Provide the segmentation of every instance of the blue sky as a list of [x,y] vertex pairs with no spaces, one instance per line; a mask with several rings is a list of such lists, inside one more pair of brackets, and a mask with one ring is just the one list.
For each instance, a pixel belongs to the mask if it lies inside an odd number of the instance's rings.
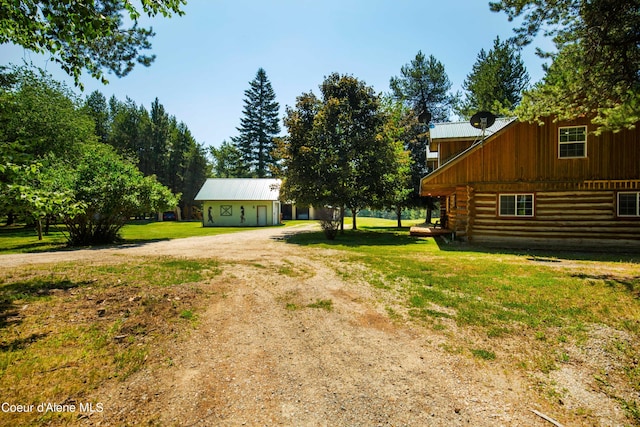
[[[152,40],[152,50],[157,60],[148,68],[138,66],[126,77],[107,76],[111,83],[105,86],[87,76],[83,78],[85,89],[84,96],[97,89],[108,98],[112,95],[123,101],[127,96],[146,107],[157,97],[168,112],[187,124],[198,143],[217,146],[224,140],[236,135],[243,106],[244,92],[260,67],[264,68],[277,96],[282,118],[286,106],[293,106],[298,95],[310,91],[318,92],[318,85],[331,72],[354,75],[379,92],[387,92],[390,77],[398,75],[402,66],[410,62],[420,49],[425,55],[433,55],[443,64],[455,91],[459,90],[482,48],[488,51],[497,35],[504,40],[513,34],[514,23],[508,21],[505,14],[490,12],[487,0],[452,0],[444,1],[422,0],[189,0],[183,17],[145,19],[143,26],[152,26],[157,35]],[[19,64],[26,60],[46,69],[58,79],[73,83],[56,64],[16,46],[0,45],[0,62]],[[535,46],[528,46],[521,54],[533,82],[542,79],[542,60],[535,55]]]

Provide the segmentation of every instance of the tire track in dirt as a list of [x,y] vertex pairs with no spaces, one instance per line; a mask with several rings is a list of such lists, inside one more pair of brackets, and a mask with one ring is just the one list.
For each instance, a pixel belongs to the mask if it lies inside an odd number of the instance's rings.
[[[391,321],[385,311],[385,304],[393,304],[389,295],[361,280],[348,280],[338,273],[331,261],[338,251],[293,245],[284,241],[287,234],[307,231],[316,225],[291,228],[268,228],[215,236],[197,237],[107,248],[0,256],[0,264],[9,267],[31,264],[81,261],[95,263],[124,261],[129,257],[169,256],[195,258],[216,258],[220,263],[222,274],[202,286],[209,291],[208,308],[199,315],[199,324],[189,337],[177,337],[174,347],[161,350],[165,360],[150,361],[139,371],[122,382],[114,381],[93,392],[90,397],[104,404],[105,411],[77,421],[85,425],[156,425],[197,426],[275,425],[296,426],[391,425],[395,426],[510,425],[545,426],[544,421],[531,413],[526,384],[518,375],[501,372],[486,363],[446,352],[438,346],[443,337],[432,336],[426,328]],[[315,301],[330,301],[331,310],[307,307]]]
[[[487,364],[443,351],[426,329],[391,322],[384,311],[384,294],[364,282],[346,281],[329,265],[335,251],[296,246],[282,241],[282,233],[292,229],[263,229],[235,234],[157,243],[126,249],[106,249],[100,257],[161,255],[214,257],[220,261],[223,272],[212,285],[216,291],[207,310],[201,314],[198,327],[183,344],[166,351],[171,364],[151,363],[122,383],[110,384],[94,393],[94,397],[105,404],[105,411],[88,418],[85,423],[95,425],[150,424],[187,426],[250,425],[340,426],[345,425],[421,425],[440,426],[463,425],[545,425],[542,421],[530,412],[526,388],[519,377],[494,370]],[[317,300],[331,301],[331,310],[307,307]],[[42,262],[37,256],[28,262]]]

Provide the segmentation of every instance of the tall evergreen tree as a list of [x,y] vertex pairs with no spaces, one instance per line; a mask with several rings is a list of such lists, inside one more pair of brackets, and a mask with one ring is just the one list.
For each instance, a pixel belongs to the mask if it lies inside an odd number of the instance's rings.
[[168,154],[170,141],[171,123],[171,119],[167,113],[163,105],[159,101],[157,97],[152,104],[150,113],[151,123],[151,134],[150,153],[151,165],[150,174],[155,174],[161,183],[168,184],[169,178],[167,175]]
[[390,87],[394,98],[404,103],[415,111],[417,116],[426,109],[431,115],[433,121],[447,121],[456,97],[449,93],[452,85],[445,71],[444,65],[431,54],[428,59],[420,50],[414,59],[408,64],[401,67],[401,75],[390,79]]
[[499,115],[509,115],[519,103],[522,97],[522,93],[529,84],[529,76],[519,52],[513,44],[508,42],[503,42],[497,37],[494,41],[493,48],[487,53],[483,48],[479,54],[471,72],[465,79],[463,86],[466,93],[465,98],[455,109],[458,114],[465,118],[469,118],[478,111],[489,111]]
[[270,176],[270,165],[274,165],[278,160],[274,158],[275,138],[280,133],[279,118],[279,105],[275,100],[275,93],[264,69],[260,68],[257,72],[256,77],[250,83],[250,88],[245,91],[244,107],[240,125],[237,129],[241,134],[231,139],[241,153],[245,169],[253,176],[261,177]]
[[106,143],[108,142],[110,123],[109,107],[108,107],[106,98],[100,91],[96,90],[87,96],[85,103],[85,110],[93,119],[95,123],[95,132],[101,142]]
[[143,146],[144,134],[148,128],[147,124],[149,120],[148,112],[142,107],[138,107],[133,100],[127,97],[125,102],[120,101],[113,96],[109,99],[109,108],[111,119],[111,127],[108,140],[109,144],[113,146],[122,154],[133,156],[138,159],[138,166],[143,173],[146,173],[147,166],[148,162],[145,154],[148,150]]
[[[393,98],[411,109],[416,117],[426,111],[431,115],[431,121],[436,122],[448,121],[451,110],[457,101],[456,96],[450,93],[452,85],[445,71],[444,65],[432,55],[427,59],[420,50],[414,59],[408,64],[401,67],[401,76],[391,78],[390,83]],[[431,222],[432,212],[436,207],[434,197],[420,198],[419,193],[419,181],[426,171],[426,162],[425,155],[428,140],[414,129],[408,131],[415,136],[407,137],[406,141],[411,154],[412,164],[412,180],[414,184],[413,200],[416,206],[422,201],[427,208],[426,219],[427,224]],[[422,124],[423,134],[427,131],[426,124]],[[411,125],[407,120],[408,129],[416,124]]]
[[207,160],[206,154],[206,150],[202,145],[193,141],[194,143],[190,145],[189,151],[185,155],[185,166],[183,172],[183,185],[181,202],[181,206],[183,219],[193,219],[194,217],[192,209],[194,204],[194,199],[197,193],[204,183],[210,173],[210,165]]
[[553,60],[550,66],[545,67],[546,75],[544,80],[525,93],[517,112],[520,119],[533,121],[553,114],[558,120],[571,119],[581,115],[592,117],[594,122],[601,125],[597,132],[635,127],[640,117],[640,0],[576,0],[566,1],[512,0],[490,1],[491,11],[505,11],[510,21],[522,17],[519,26],[515,28],[515,41],[522,45],[530,44],[541,30],[545,36],[553,37],[556,53],[538,53]]
[[119,153],[123,154],[135,162],[144,176],[155,175],[160,183],[166,186],[175,194],[183,194],[179,204],[185,218],[191,218],[191,208],[195,194],[204,181],[210,169],[204,149],[198,144],[185,123],[178,121],[175,116],[169,115],[157,98],[153,101],[150,112],[142,106],[138,106],[129,98],[123,103],[113,97],[109,100],[107,109],[106,102],[99,92],[95,92],[87,98],[84,108],[95,119],[96,129],[100,129],[105,115],[109,117],[107,121],[107,143],[115,147]]

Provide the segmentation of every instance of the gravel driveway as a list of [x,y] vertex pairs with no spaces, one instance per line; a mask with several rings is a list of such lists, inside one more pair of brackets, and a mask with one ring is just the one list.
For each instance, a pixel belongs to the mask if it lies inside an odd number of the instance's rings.
[[431,336],[427,328],[389,319],[385,309],[387,296],[362,280],[346,280],[337,271],[336,251],[294,245],[284,242],[284,234],[309,230],[309,225],[296,228],[268,228],[217,236],[188,238],[126,247],[1,256],[0,261],[5,267],[33,263],[84,260],[103,262],[130,256],[164,255],[215,258],[219,260],[223,272],[210,284],[212,294],[208,308],[200,314],[198,326],[180,347],[168,349],[166,357],[171,363],[152,363],[126,380],[95,391],[94,398],[103,403],[105,411],[82,421],[91,425],[127,425],[234,426],[238,425],[335,426],[450,426],[463,425],[486,426],[544,426],[549,424],[530,410],[535,408],[526,380],[481,361],[444,351],[441,346],[443,335]]

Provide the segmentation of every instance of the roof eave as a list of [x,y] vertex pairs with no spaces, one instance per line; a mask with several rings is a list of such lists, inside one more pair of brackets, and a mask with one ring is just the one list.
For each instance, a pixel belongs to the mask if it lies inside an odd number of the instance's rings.
[[[439,175],[445,171],[456,165],[471,154],[481,148],[486,144],[490,143],[494,140],[508,128],[518,121],[515,117],[496,132],[488,136],[483,140],[479,141],[457,155],[450,159],[444,164],[436,169],[431,173],[420,179],[420,196],[428,196],[427,192],[423,192],[423,182],[428,182],[428,180],[432,179]],[[451,187],[451,185],[447,183],[446,187]]]

